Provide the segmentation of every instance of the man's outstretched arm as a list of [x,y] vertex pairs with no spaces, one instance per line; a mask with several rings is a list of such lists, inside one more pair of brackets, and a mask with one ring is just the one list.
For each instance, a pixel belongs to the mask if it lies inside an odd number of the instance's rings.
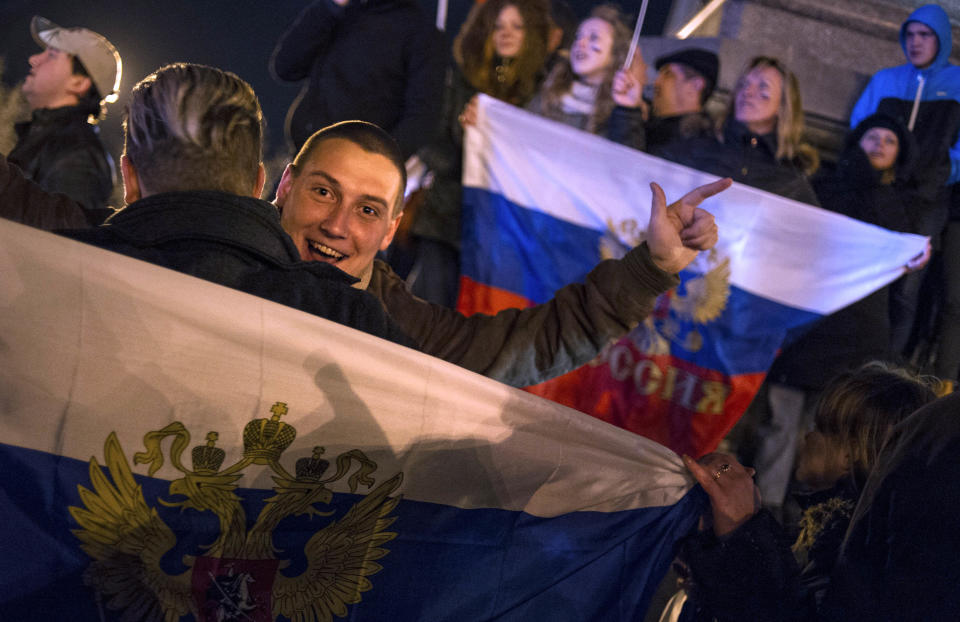
[[86,212],[81,205],[66,195],[47,191],[34,182],[26,178],[17,166],[12,164],[4,157],[0,155],[0,217],[37,228],[48,230],[86,227],[91,226]]
[[718,239],[713,216],[698,207],[702,201],[730,186],[730,180],[720,180],[694,190],[667,207],[662,192],[655,191],[647,242],[631,250],[622,259],[601,261],[582,282],[561,288],[550,301],[527,309],[507,309],[493,316],[478,314],[468,317],[447,308],[429,303],[413,296],[398,277],[382,262],[377,262],[368,291],[380,298],[391,317],[418,343],[422,351],[513,386],[526,386],[542,382],[570,371],[592,360],[607,343],[626,334],[651,313],[657,296],[679,284],[675,273],[687,266],[699,251],[711,248]]

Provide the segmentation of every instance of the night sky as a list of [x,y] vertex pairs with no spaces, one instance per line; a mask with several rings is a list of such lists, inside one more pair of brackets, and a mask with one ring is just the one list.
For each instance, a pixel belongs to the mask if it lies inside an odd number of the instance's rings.
[[[28,32],[31,15],[39,14],[62,26],[85,26],[104,35],[117,47],[122,57],[123,71],[120,99],[109,107],[106,120],[102,122],[102,136],[112,154],[119,156],[122,142],[120,128],[121,115],[131,86],[162,64],[181,61],[208,64],[234,72],[251,84],[259,96],[267,122],[267,156],[284,153],[283,124],[287,109],[299,90],[299,85],[278,82],[271,77],[267,67],[269,56],[279,37],[308,2],[304,0],[167,0],[163,2],[146,2],[134,0],[98,0],[91,2],[56,0],[3,0],[0,4],[0,55],[5,59],[3,82],[11,85],[22,81],[28,70],[27,58],[39,50]],[[671,0],[650,0],[644,34],[658,34],[663,25]],[[470,0],[450,0],[447,31],[455,34],[471,5]],[[576,13],[583,16],[595,3],[582,0],[569,0]],[[637,13],[642,0],[619,3],[624,10]],[[436,9],[436,0],[422,0],[421,5],[433,14]]]

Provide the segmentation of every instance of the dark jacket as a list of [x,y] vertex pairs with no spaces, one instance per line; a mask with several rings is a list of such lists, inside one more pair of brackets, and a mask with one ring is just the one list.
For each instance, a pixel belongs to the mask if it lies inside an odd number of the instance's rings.
[[880,453],[863,489],[839,555],[828,592],[821,607],[821,619],[833,621],[850,620],[890,621],[911,620],[956,620],[960,611],[960,531],[957,527],[957,517],[960,513],[960,393],[955,392],[926,406],[900,423],[894,430],[894,437]]
[[653,117],[647,123],[645,128],[646,140],[646,151],[655,156],[660,156],[660,151],[678,142],[692,138],[703,138],[712,139],[715,135],[715,124],[706,112],[700,112],[668,117]]
[[90,224],[100,224],[111,212],[106,205],[112,192],[115,178],[113,163],[99,138],[98,129],[87,122],[88,112],[78,107],[63,107],[54,109],[41,109],[34,111],[31,120],[15,125],[18,141],[6,158],[20,168],[25,175],[47,190],[68,195],[83,206]]
[[468,317],[454,310],[422,300],[412,295],[400,278],[383,261],[377,261],[367,290],[381,300],[391,317],[415,342],[422,351],[511,386],[526,386],[546,381],[588,363],[613,339],[621,337],[649,315],[658,296],[679,283],[677,276],[663,272],[652,262],[646,243],[632,249],[620,260],[604,260],[590,272],[583,283],[573,283],[558,290],[550,301],[525,309],[506,309],[494,315],[475,314]]
[[438,129],[433,138],[418,151],[418,155],[432,173],[434,178],[412,226],[412,232],[418,236],[440,241],[456,249],[460,249],[461,225],[463,128],[459,121],[459,116],[467,104],[477,91],[466,79],[460,69],[454,63],[448,71]]
[[357,119],[374,123],[387,131],[398,141],[405,158],[413,153],[431,137],[440,109],[445,55],[442,36],[414,0],[368,0],[341,7],[329,0],[316,0],[304,10],[280,40],[271,60],[272,70],[279,79],[286,81],[308,80],[287,115],[287,132],[297,151],[312,133],[334,122]]
[[[776,522],[763,511],[723,541],[690,546],[701,534],[683,545],[691,569],[697,567],[696,587],[702,600],[707,598],[718,620],[769,620],[849,622],[854,621],[955,620],[960,609],[960,563],[957,559],[960,539],[955,519],[960,512],[960,392],[931,403],[897,425],[891,438],[879,455],[848,520],[842,513],[819,536],[832,548],[840,541],[839,549],[831,559],[832,569],[820,566],[822,581],[803,581],[794,560],[788,556]],[[806,567],[802,575],[812,580]],[[842,521],[850,521],[845,532]]]
[[831,578],[859,491],[850,479],[843,479],[829,490],[803,496],[798,499],[804,512],[798,549],[801,562],[792,553],[788,535],[768,511],[761,511],[732,533],[719,540],[711,530],[698,532],[682,541],[680,556],[690,573],[686,584],[689,596],[682,619],[689,622],[700,621],[739,622],[748,620],[759,622],[804,622],[817,619],[823,597],[830,588]]
[[365,292],[351,287],[356,280],[335,267],[319,262],[301,262],[295,246],[280,226],[277,210],[272,204],[252,198],[209,191],[163,193],[136,201],[114,215],[102,226],[91,229],[61,232],[68,237],[255,295],[406,345],[410,342],[389,319],[377,300]]
[[698,170],[723,177],[729,177],[738,182],[788,198],[814,205],[819,205],[813,190],[798,163],[776,160],[777,140],[775,134],[759,135],[753,134],[741,122],[731,119],[724,124],[722,142],[711,136],[689,138],[664,147],[655,155]]
[[[818,321],[811,327],[803,327],[798,338],[788,342],[780,356],[774,362],[768,375],[771,381],[809,390],[820,390],[836,375],[872,360],[883,360],[891,357],[890,288],[883,288]],[[881,184],[879,173],[873,169],[858,142],[867,129],[860,126],[850,136],[834,170],[824,170],[813,179],[813,186],[824,208],[862,221],[896,231],[917,233],[926,214],[922,208],[927,203],[917,197],[904,181],[911,168],[909,156],[897,162],[898,178],[891,184]],[[910,154],[909,143],[905,143],[903,153]]]
[[97,213],[91,214],[75,200],[62,193],[51,193],[24,176],[23,172],[4,157],[0,156],[0,217],[45,230],[80,228],[93,225],[99,216]]

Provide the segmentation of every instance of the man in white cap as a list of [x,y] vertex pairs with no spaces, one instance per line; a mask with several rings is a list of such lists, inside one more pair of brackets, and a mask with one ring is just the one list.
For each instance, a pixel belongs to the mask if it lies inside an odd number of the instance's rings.
[[113,161],[100,140],[96,123],[105,116],[106,103],[116,101],[121,75],[121,59],[115,47],[103,36],[84,28],[62,28],[37,15],[30,24],[33,37],[43,50],[28,59],[31,68],[21,88],[32,112],[32,120],[16,125],[18,140],[7,159],[46,190],[66,194],[83,206],[90,224],[99,224],[111,211],[105,205],[112,192],[115,176]]

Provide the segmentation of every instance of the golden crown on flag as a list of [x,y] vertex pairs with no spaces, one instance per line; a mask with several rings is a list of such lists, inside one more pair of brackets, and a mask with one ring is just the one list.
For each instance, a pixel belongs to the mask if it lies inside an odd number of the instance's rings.
[[212,431],[206,435],[206,445],[199,445],[194,447],[191,454],[194,471],[200,474],[213,474],[217,473],[225,460],[226,454],[224,450],[214,446],[219,437],[218,432]]
[[283,402],[276,402],[271,409],[272,415],[270,419],[255,419],[246,425],[243,432],[244,457],[251,459],[257,464],[268,464],[279,459],[280,455],[292,444],[296,437],[296,429],[280,420],[280,417],[288,413],[287,404]]

